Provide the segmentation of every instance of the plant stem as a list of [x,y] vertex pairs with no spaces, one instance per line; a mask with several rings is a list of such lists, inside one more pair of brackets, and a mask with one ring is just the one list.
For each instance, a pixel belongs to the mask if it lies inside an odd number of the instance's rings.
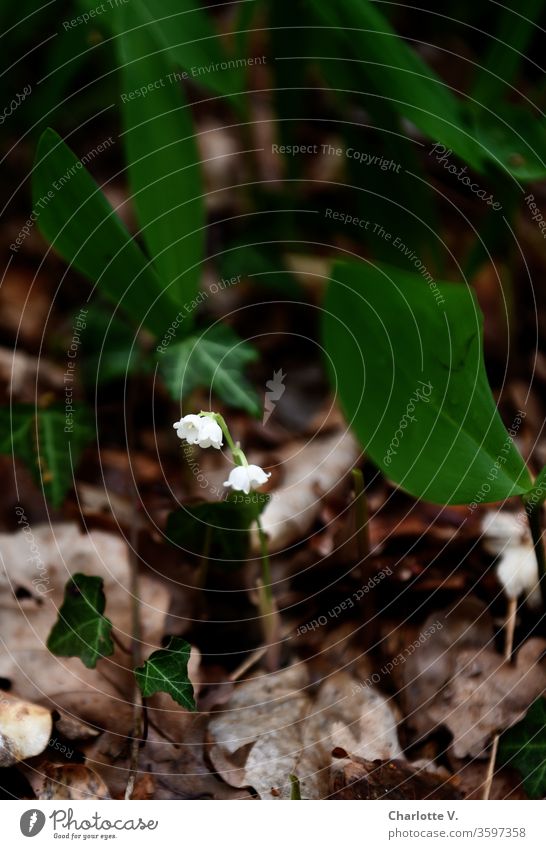
[[540,521],[541,503],[538,502],[534,504],[527,502],[523,499],[525,510],[527,516],[538,566],[539,584],[542,597],[543,605],[546,609],[546,557],[544,549],[543,534]]
[[256,523],[260,541],[261,553],[262,571],[263,587],[265,596],[270,607],[273,599],[271,584],[271,573],[267,536],[264,532],[260,516],[256,519]]
[[[504,631],[505,635],[504,658],[507,663],[511,662],[512,657],[517,610],[517,599],[508,599]],[[487,771],[483,785],[482,800],[488,800],[491,792],[495,771],[495,766],[497,757],[500,735],[496,734],[493,738]]]

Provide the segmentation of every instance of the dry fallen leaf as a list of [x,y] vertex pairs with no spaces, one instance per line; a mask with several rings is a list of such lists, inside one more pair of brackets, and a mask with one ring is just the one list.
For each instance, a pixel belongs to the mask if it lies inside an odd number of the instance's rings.
[[43,800],[74,800],[107,799],[111,798],[108,788],[100,776],[93,770],[81,764],[69,765],[47,765],[43,777],[39,785],[35,790],[37,798]]
[[[357,462],[361,452],[357,442],[349,431],[343,429],[325,437],[320,437],[300,443],[291,443],[287,451],[278,455],[287,473],[280,488],[274,491],[261,517],[264,530],[268,536],[270,552],[276,552],[305,537],[320,512],[323,498],[341,483]],[[254,533],[252,540],[253,549],[259,553],[259,540]]]
[[25,759],[39,755],[47,746],[50,738],[52,727],[52,719],[51,712],[40,706],[14,697],[6,693],[0,693],[0,767],[5,768]]
[[537,696],[546,688],[546,664],[540,661],[546,649],[546,640],[532,638],[522,646],[513,663],[508,662],[494,649],[492,620],[484,605],[471,598],[453,609],[431,616],[422,627],[422,634],[428,634],[433,623],[439,623],[432,636],[409,657],[402,667],[404,701],[408,725],[422,737],[440,726],[446,726],[453,734],[452,753],[455,757],[484,756],[486,748],[493,736],[517,722]]
[[[432,800],[460,798],[460,794],[450,783],[432,772],[417,769],[403,760],[397,760],[382,762],[366,760],[355,756],[346,756],[335,762],[331,771],[330,798],[346,800],[362,800],[379,799],[402,800],[422,799]],[[339,755],[347,754],[340,750]]]
[[[86,669],[78,658],[61,658],[53,655],[46,649],[46,641],[62,602],[66,582],[71,574],[79,572],[103,577],[107,602],[106,614],[112,621],[120,639],[129,645],[131,629],[131,600],[128,553],[126,543],[116,535],[100,531],[83,534],[75,523],[22,528],[17,534],[0,534],[0,549],[2,560],[0,571],[0,606],[3,624],[3,641],[0,647],[0,676],[11,681],[13,692],[32,700],[49,700],[50,705],[63,708],[61,695],[90,687],[100,693],[120,697],[130,685],[131,678],[127,668],[130,657],[118,648],[112,657],[99,661],[96,670]],[[168,602],[168,593],[162,584],[148,576],[142,576],[141,595],[144,651],[155,649],[160,644]]]
[[308,691],[308,675],[305,665],[298,664],[271,675],[261,675],[251,678],[235,687],[232,697],[224,710],[213,716],[209,724],[209,733],[211,742],[210,757],[215,767],[226,781],[237,787],[252,786],[263,800],[289,798],[290,792],[289,774],[298,775],[303,799],[324,799],[328,792],[332,750],[340,745],[358,755],[385,760],[402,755],[396,733],[396,720],[388,701],[373,689],[363,686],[347,672],[337,672],[322,682],[314,698]]

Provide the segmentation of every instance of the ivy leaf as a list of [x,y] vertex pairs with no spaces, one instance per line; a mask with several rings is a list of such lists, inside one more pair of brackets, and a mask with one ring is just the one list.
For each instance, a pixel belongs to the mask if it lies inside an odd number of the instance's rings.
[[514,767],[522,774],[525,790],[531,798],[541,798],[546,796],[546,702],[544,698],[539,698],[531,705],[523,719],[500,736],[499,747],[499,762]]
[[524,461],[500,419],[487,379],[482,352],[482,316],[472,291],[463,285],[435,282],[425,269],[419,274],[385,266],[372,267],[362,263],[335,264],[325,303],[323,333],[331,365],[331,374],[347,418],[367,452],[387,476],[416,497],[442,504],[460,504],[491,502],[526,493],[532,486]]
[[256,360],[259,354],[254,347],[243,341],[226,325],[216,325],[188,337],[181,342],[171,345],[158,355],[159,370],[172,397],[179,401],[187,396],[197,387],[205,387],[210,389],[211,394],[216,394],[229,406],[243,409],[255,416],[261,415],[261,407],[257,393],[244,377],[243,369],[247,364]]
[[104,616],[105,602],[102,578],[77,573],[66,583],[64,600],[59,612],[58,619],[48,638],[47,647],[55,655],[66,657],[79,657],[88,668],[94,668],[100,658],[113,654],[114,646],[111,636],[112,622]]
[[262,512],[269,500],[269,496],[263,493],[253,492],[247,496],[242,493],[232,494],[226,500],[215,502],[206,502],[182,507],[168,515],[166,534],[169,540],[189,552],[200,555],[206,550],[211,558],[229,562],[238,563],[246,558],[248,554],[250,528]]
[[75,405],[73,412],[59,405],[41,409],[29,404],[20,404],[0,409],[0,454],[13,454],[25,463],[37,484],[42,487],[46,497],[54,507],[61,507],[68,490],[73,486],[75,469],[84,449],[94,436],[94,430],[91,415],[86,409]]
[[153,652],[144,664],[134,670],[135,677],[144,698],[148,697],[158,692],[166,692],[179,704],[191,711],[195,711],[196,707],[193,695],[193,687],[189,679],[187,670],[191,647],[185,640],[179,637],[171,637],[167,647]]

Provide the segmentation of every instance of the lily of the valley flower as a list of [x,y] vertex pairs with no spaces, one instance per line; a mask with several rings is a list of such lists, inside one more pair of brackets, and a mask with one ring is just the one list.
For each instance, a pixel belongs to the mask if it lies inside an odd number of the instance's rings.
[[221,449],[223,442],[223,434],[220,426],[212,415],[206,415],[188,414],[173,424],[179,438],[185,440],[191,445],[197,445],[202,448],[213,447],[217,449]]
[[270,477],[270,473],[266,473],[260,466],[253,464],[235,466],[230,473],[227,481],[224,482],[224,486],[228,486],[237,491],[241,491],[248,495],[251,490],[266,483]]
[[483,521],[484,545],[491,554],[499,555],[496,570],[498,579],[508,598],[516,599],[524,594],[527,603],[532,607],[537,607],[541,601],[537,561],[531,538],[525,526],[514,513],[503,512],[487,513]]

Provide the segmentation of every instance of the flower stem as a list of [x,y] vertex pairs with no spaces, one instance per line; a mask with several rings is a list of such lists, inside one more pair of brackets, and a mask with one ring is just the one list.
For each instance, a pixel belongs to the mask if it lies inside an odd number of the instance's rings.
[[535,503],[527,502],[523,499],[526,513],[530,529],[538,567],[539,583],[543,604],[546,609],[546,557],[544,547],[540,518],[541,506],[540,502]]
[[265,596],[269,605],[271,605],[272,599],[271,576],[269,553],[267,540],[267,536],[264,532],[260,517],[259,516],[256,520],[261,550],[262,571],[263,587]]

